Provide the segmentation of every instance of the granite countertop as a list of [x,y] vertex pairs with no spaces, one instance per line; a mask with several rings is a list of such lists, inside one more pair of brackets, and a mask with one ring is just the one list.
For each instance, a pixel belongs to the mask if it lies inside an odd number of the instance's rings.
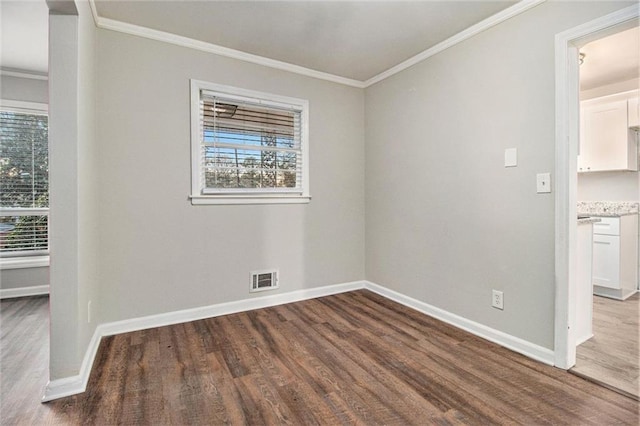
[[577,205],[577,209],[578,215],[583,216],[613,217],[617,217],[629,215],[638,215],[639,209],[639,202],[622,202],[600,201],[580,201]]

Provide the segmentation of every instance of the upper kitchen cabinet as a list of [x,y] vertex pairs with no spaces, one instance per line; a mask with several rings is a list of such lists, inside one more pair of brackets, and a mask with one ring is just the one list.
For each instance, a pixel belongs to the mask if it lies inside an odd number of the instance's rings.
[[578,160],[578,172],[617,171],[638,171],[638,151],[637,132],[633,127],[637,126],[637,113],[638,91],[632,91],[588,100],[581,102],[580,153]]
[[635,130],[639,130],[640,126],[640,108],[639,97],[635,96],[628,100],[628,124],[630,128]]

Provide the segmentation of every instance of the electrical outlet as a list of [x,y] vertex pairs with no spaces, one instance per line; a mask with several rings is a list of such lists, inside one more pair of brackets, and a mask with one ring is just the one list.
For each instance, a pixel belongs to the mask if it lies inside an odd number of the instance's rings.
[[504,309],[503,291],[493,290],[492,293],[492,307],[502,310]]

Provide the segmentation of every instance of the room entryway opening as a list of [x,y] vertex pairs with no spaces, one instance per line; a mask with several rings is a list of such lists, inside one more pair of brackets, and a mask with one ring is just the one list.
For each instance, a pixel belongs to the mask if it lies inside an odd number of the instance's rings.
[[[638,293],[638,221],[637,206],[640,196],[639,188],[637,123],[628,119],[636,113],[638,94],[638,6],[633,6],[556,35],[556,290],[555,349],[556,365],[632,397],[638,398]],[[612,142],[611,135],[617,132],[621,141],[619,153]],[[606,133],[606,143],[597,144],[598,132]],[[575,221],[577,216],[594,218]],[[608,257],[617,254],[616,263]],[[604,128],[613,125],[617,130]]]

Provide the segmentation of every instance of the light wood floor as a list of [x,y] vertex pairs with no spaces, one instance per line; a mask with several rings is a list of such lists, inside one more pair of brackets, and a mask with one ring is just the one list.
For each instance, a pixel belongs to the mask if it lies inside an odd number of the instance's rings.
[[624,301],[620,301],[594,295],[593,316],[593,327],[594,337],[577,347],[577,360],[576,365],[571,371],[582,376],[619,390],[640,400],[640,386],[639,382],[640,366],[640,356],[639,341],[640,327],[639,323],[640,313],[640,294],[637,293]]
[[[363,290],[301,302],[103,338],[86,393],[45,404],[37,403],[40,394],[26,396],[17,382],[6,386],[14,390],[5,392],[5,380],[23,380],[19,369],[30,371],[29,357],[40,353],[26,348],[39,338],[26,335],[27,320],[11,324],[20,330],[2,335],[2,424],[224,424],[368,424],[505,424],[638,425],[638,402],[565,372],[536,362],[364,290]],[[13,312],[13,320],[25,307],[2,301],[3,328],[9,327],[4,313]],[[23,351],[23,358],[7,354]]]

